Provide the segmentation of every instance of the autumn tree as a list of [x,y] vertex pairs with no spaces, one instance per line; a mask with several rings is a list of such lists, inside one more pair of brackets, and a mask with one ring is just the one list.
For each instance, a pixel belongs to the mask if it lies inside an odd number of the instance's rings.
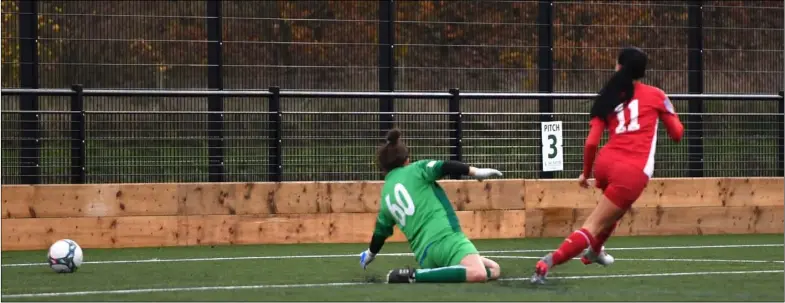
[[[16,87],[20,85],[20,40],[18,29],[19,24],[19,5],[18,1],[8,0],[2,0],[0,3],[2,14],[2,87]],[[38,54],[40,62],[58,62],[63,52],[63,41],[54,41],[52,42],[39,40],[38,45]],[[61,32],[63,28],[60,23],[56,19],[49,15],[39,15],[37,21],[37,29],[39,37]],[[55,66],[44,66],[43,71],[48,72],[55,70]],[[54,12],[61,11],[61,7],[53,6]]]
[[[206,88],[207,67],[206,5],[203,1],[140,2],[127,1],[39,1],[40,65],[48,71],[41,74],[43,87],[64,87],[79,81],[89,87],[117,87]],[[286,88],[308,89],[373,90],[377,89],[378,19],[379,1],[222,1],[225,87],[258,89],[276,85]],[[533,91],[537,89],[537,29],[538,1],[397,1],[396,5],[395,48],[397,90],[444,90],[454,87],[470,90],[508,91]],[[611,2],[607,1],[556,1],[554,5],[554,61],[557,91],[593,91],[609,73],[618,47],[636,45],[648,51],[652,57],[651,81],[671,91],[686,91],[687,7],[683,2],[661,1]],[[774,1],[707,1],[703,9],[706,70],[714,76],[707,86],[708,91],[761,91],[782,82],[782,74],[770,69],[781,64],[782,3]],[[17,1],[3,0],[3,37],[4,87],[18,85]],[[738,85],[733,78],[751,68],[762,73],[746,74],[748,81]]]

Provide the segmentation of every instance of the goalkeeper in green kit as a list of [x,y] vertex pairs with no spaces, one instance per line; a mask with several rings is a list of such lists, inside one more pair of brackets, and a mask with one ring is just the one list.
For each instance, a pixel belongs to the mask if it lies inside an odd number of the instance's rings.
[[361,266],[365,269],[374,259],[393,232],[393,226],[397,224],[409,243],[421,269],[394,269],[388,273],[387,283],[436,283],[459,282],[483,282],[497,279],[500,275],[500,267],[496,262],[480,256],[477,249],[462,231],[456,214],[444,191],[436,181],[447,175],[466,175],[481,179],[502,175],[498,170],[472,167],[460,162],[452,161],[422,160],[410,164],[408,147],[399,141],[401,134],[400,130],[394,129],[387,134],[387,142],[377,152],[377,163],[385,175],[385,180],[381,195],[380,209],[369,248],[360,255]]

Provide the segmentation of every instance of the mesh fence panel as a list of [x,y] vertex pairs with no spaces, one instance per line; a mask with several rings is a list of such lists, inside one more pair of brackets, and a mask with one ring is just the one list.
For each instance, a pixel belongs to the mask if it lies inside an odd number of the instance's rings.
[[449,101],[445,99],[397,99],[395,102],[395,109],[398,113],[393,116],[396,121],[396,126],[405,132],[404,136],[406,144],[410,146],[410,153],[413,158],[442,159],[451,159],[451,128],[449,116]]
[[2,87],[20,87],[20,56],[19,23],[19,6],[18,1],[0,1],[0,9],[2,12],[2,22],[0,42],[2,42],[2,73]]
[[479,91],[535,91],[537,86],[537,23],[537,1],[396,1],[396,20],[395,24],[396,42],[395,51],[397,88],[402,90],[425,91],[442,91],[456,87],[466,90]]
[[555,1],[554,6],[554,78],[556,91],[572,92],[597,91],[612,74],[619,48],[634,45],[646,51],[652,59],[647,72],[647,82],[660,87],[669,92],[687,92],[687,7],[685,2],[671,1]]
[[[85,97],[86,123],[86,168],[89,183],[134,182],[195,182],[207,180],[207,126],[206,100],[197,98],[151,98],[129,97]],[[105,109],[121,107],[126,109],[119,112]]]
[[706,1],[703,7],[704,63],[705,72],[704,91],[711,93],[739,93],[772,92],[783,89],[783,68],[785,53],[783,49],[784,40],[783,33],[783,1]]
[[44,23],[39,29],[40,87],[67,87],[74,83],[79,83],[89,88],[206,88],[206,57],[205,2],[194,1],[142,2],[138,1],[38,1],[39,22]]
[[[87,143],[87,179],[89,183],[156,182],[202,182],[207,180],[207,110],[203,107],[193,111],[169,111],[165,110],[138,112],[88,110],[86,115]],[[374,164],[376,149],[383,141],[379,134],[379,112],[375,110],[377,100],[342,100],[354,103],[355,111],[337,112],[309,112],[296,110],[325,99],[304,99],[292,100],[282,113],[283,181],[378,180],[380,175]],[[774,112],[775,102],[750,101],[750,105],[729,113],[726,108],[738,108],[738,100],[708,102],[702,118],[705,175],[715,177],[754,176],[778,176],[777,156],[783,115]],[[463,139],[462,160],[473,165],[493,167],[502,170],[509,178],[539,178],[541,147],[539,114],[524,109],[537,106],[535,100],[464,100],[462,116]],[[270,113],[264,110],[267,100],[229,100],[238,104],[225,114],[226,169],[227,181],[270,181]],[[399,111],[393,114],[414,159],[450,159],[453,155],[451,115],[446,109],[448,100],[400,100]],[[70,174],[70,115],[62,99],[43,100],[49,110],[41,112],[41,163],[43,183],[68,183]],[[588,129],[587,102],[578,100],[557,100],[554,120],[563,122],[565,170],[555,173],[555,178],[575,178],[582,169],[583,145]],[[668,137],[665,129],[660,127],[657,144],[655,177],[686,177],[690,175],[688,161],[689,142],[674,143]],[[3,183],[19,183],[19,111],[3,111]],[[484,111],[484,102],[493,102],[496,108],[523,109],[520,113]],[[686,122],[690,113],[680,113],[688,131],[698,125]],[[13,109],[14,98],[4,97],[3,105]],[[102,103],[87,97],[89,107],[97,107]],[[685,108],[688,101],[675,101],[676,108]]]
[[70,131],[71,126],[70,103],[70,98],[64,97],[53,96],[51,97],[39,97],[39,105],[42,111],[39,114],[41,134],[40,147],[41,159],[40,164],[41,168],[42,184],[56,184],[69,183],[70,169],[70,160],[71,156],[70,149],[71,136]]
[[706,108],[706,113],[703,118],[704,136],[704,168],[706,176],[776,176],[780,168],[777,163],[778,141],[781,137],[782,123],[783,115],[777,115],[777,105],[772,102],[757,102],[753,101],[743,102],[736,100],[710,102]]
[[[134,2],[130,1],[38,1],[39,86],[61,88],[79,82],[87,88],[120,88],[207,89],[207,2],[203,1]],[[371,91],[379,90],[379,43],[379,1],[221,1],[223,82],[226,89],[265,89],[273,85],[288,89]],[[465,91],[530,92],[538,90],[538,32],[547,24],[538,24],[539,1],[395,1],[395,90],[440,91],[455,87]],[[553,6],[554,89],[561,92],[595,92],[611,74],[618,48],[633,44],[647,51],[651,59],[646,81],[674,94],[688,91],[688,7],[684,1],[554,1]],[[208,98],[85,97],[88,182],[188,182],[208,180]],[[381,141],[379,99],[282,98],[283,180],[363,180],[380,178],[372,158]],[[704,91],[711,93],[773,93],[783,89],[783,3],[778,1],[710,1],[705,1],[702,11],[704,44]],[[779,110],[775,102],[729,100],[705,102],[705,114],[702,118],[705,176],[776,176]],[[539,107],[537,100],[494,100],[461,100],[463,115],[463,160],[478,165],[498,166],[510,177],[536,178],[540,169]],[[268,98],[223,98],[226,181],[270,181],[271,128]],[[403,129],[413,156],[446,159],[452,156],[449,100],[398,99],[394,101],[396,125]],[[39,97],[42,182],[67,184],[70,172],[70,110],[68,97]],[[554,174],[558,178],[574,178],[580,168],[590,100],[554,100],[555,119],[564,121],[565,171]],[[3,183],[20,183],[21,116],[18,97],[2,96]],[[19,1],[2,2],[2,87],[20,86]],[[672,144],[661,127],[658,140],[657,177],[688,177],[688,143]],[[687,129],[698,127],[687,122],[687,100],[675,102]]]
[[0,135],[1,140],[0,145],[0,152],[2,163],[2,184],[17,184],[22,182],[21,177],[19,158],[21,146],[20,139],[20,124],[21,116],[18,111],[19,109],[19,96],[4,96],[0,97],[0,105],[2,108],[2,119],[0,123],[1,130]]
[[289,89],[351,90],[374,90],[378,88],[377,72],[378,34],[378,4],[374,1],[222,1],[224,50],[225,86],[232,89],[248,89],[265,88],[274,85]]
[[[39,161],[41,184],[61,184],[70,182],[71,152],[71,124],[70,105],[68,97],[38,97],[40,111],[31,113],[30,119],[37,115],[40,136],[38,140],[40,155]],[[26,151],[20,142],[25,138],[21,128],[24,122],[34,122],[20,112],[19,105],[20,98],[16,96],[3,96],[2,101],[3,110],[2,117],[2,148],[3,184],[18,184],[24,176],[21,167],[20,156]]]
[[[134,2],[130,1],[51,1],[38,1],[40,87],[65,87],[78,82],[89,88],[207,88],[207,22],[205,1]],[[224,86],[233,89],[255,89],[278,85],[284,89],[353,90],[378,90],[379,14],[380,1],[221,1]],[[399,90],[443,91],[453,87],[477,91],[537,91],[538,29],[546,25],[537,23],[539,1],[398,1],[394,7],[396,85]],[[636,45],[647,51],[652,59],[647,81],[669,92],[687,92],[687,42],[689,29],[687,3],[670,1],[554,1],[553,5],[554,83],[556,91],[595,91],[610,74],[618,47]],[[705,91],[730,93],[771,92],[782,88],[783,3],[776,1],[712,1],[705,1],[702,11],[704,43]],[[3,0],[3,87],[19,86],[19,1]]]
[[538,104],[536,100],[462,100],[463,120],[463,159],[468,163],[479,166],[488,166],[504,164],[497,169],[504,170],[506,176],[514,178],[536,178],[539,165],[540,140],[539,135],[539,123]]
[[226,145],[226,156],[225,160],[226,166],[227,182],[257,182],[270,180],[269,161],[270,146],[269,141],[271,130],[269,126],[270,117],[268,101],[266,98],[228,98],[223,100],[226,112],[224,116],[224,133]]
[[[281,108],[284,112],[281,126],[283,135],[282,149],[283,165],[283,181],[314,180],[318,181],[335,180],[360,180],[377,179],[379,174],[374,171],[374,151],[381,142],[379,136],[379,125],[378,100],[372,99],[332,99],[310,98],[287,98],[281,100]],[[315,108],[318,111],[308,111]]]

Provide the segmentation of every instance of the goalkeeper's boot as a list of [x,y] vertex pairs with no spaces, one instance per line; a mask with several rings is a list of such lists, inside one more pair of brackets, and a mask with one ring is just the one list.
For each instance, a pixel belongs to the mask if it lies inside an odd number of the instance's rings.
[[394,269],[389,272],[387,276],[387,284],[400,283],[414,283],[414,278],[415,270],[408,268],[402,268],[400,269]]
[[587,249],[581,258],[581,262],[586,265],[593,264],[598,264],[603,266],[607,266],[615,262],[615,258],[606,252],[603,245],[599,253],[596,253],[590,248]]
[[534,275],[530,278],[530,282],[534,284],[545,284],[545,279],[547,275],[550,268],[553,267],[553,260],[552,253],[548,254],[536,263]]

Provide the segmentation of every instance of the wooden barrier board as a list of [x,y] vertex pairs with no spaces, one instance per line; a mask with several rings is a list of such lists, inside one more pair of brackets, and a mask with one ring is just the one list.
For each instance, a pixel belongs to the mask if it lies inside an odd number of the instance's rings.
[[[216,244],[288,243],[322,242],[367,242],[378,207],[381,182],[288,182],[279,183],[96,184],[92,185],[18,185],[2,186],[2,250],[40,249],[61,238],[73,238],[85,247],[129,247]],[[680,178],[676,179],[654,179],[616,232],[623,235],[708,234],[719,233],[783,233],[783,207],[785,200],[783,178]],[[472,180],[446,180],[440,182],[458,213],[465,231],[473,238],[506,238],[562,236],[577,228],[601,198],[599,190],[579,188],[574,180],[525,180],[503,179],[480,182]]]
[[[2,187],[2,218],[40,218],[174,215],[244,215],[269,214],[360,213],[377,212],[381,182],[292,182],[288,183],[205,183],[62,185],[14,185]],[[471,181],[440,181],[456,210],[514,210],[544,208],[593,208],[602,196],[597,189],[580,189],[573,180],[488,180],[483,182]],[[636,205],[645,206],[682,207],[768,205],[784,205],[783,178],[706,178],[686,179],[653,179]]]
[[[111,184],[89,185],[14,185],[2,187],[2,218],[45,218],[68,217],[136,216],[165,215],[226,215],[281,214],[350,213],[378,212],[382,182],[293,182],[288,183],[194,183],[172,184]],[[490,182],[440,181],[457,210],[524,209],[524,180],[495,180]]]
[[[376,214],[371,213],[337,213],[331,214],[274,215],[212,215],[60,218],[2,219],[2,250],[35,249],[44,249],[54,241],[63,238],[71,238],[85,247],[133,247],[228,244],[351,243],[365,242],[370,239]],[[651,208],[635,208],[623,219],[615,234],[620,235],[721,234],[768,233],[782,233],[785,220],[782,206],[740,206],[734,207]],[[555,209],[472,211],[457,211],[464,232],[472,239],[541,237],[557,237],[566,235],[579,228],[592,209]],[[403,241],[402,233],[397,231],[390,241]]]
[[[2,219],[2,250],[43,249],[58,239],[71,238],[84,247],[133,247],[190,245],[288,243],[353,243],[369,241],[373,231],[376,213],[335,213],[331,214],[247,215],[152,216],[10,219]],[[457,215],[462,224],[463,231],[471,238],[524,238],[525,210],[506,211],[493,210],[488,211],[458,211]],[[397,229],[390,241],[401,241],[405,240]]]
[[[720,234],[784,233],[785,229],[785,216],[782,206],[743,206],[725,207],[634,207],[622,219],[614,234],[619,235],[687,235]],[[556,237],[565,236],[575,230],[580,229],[581,225],[593,209],[561,208],[526,210],[526,237]]]

